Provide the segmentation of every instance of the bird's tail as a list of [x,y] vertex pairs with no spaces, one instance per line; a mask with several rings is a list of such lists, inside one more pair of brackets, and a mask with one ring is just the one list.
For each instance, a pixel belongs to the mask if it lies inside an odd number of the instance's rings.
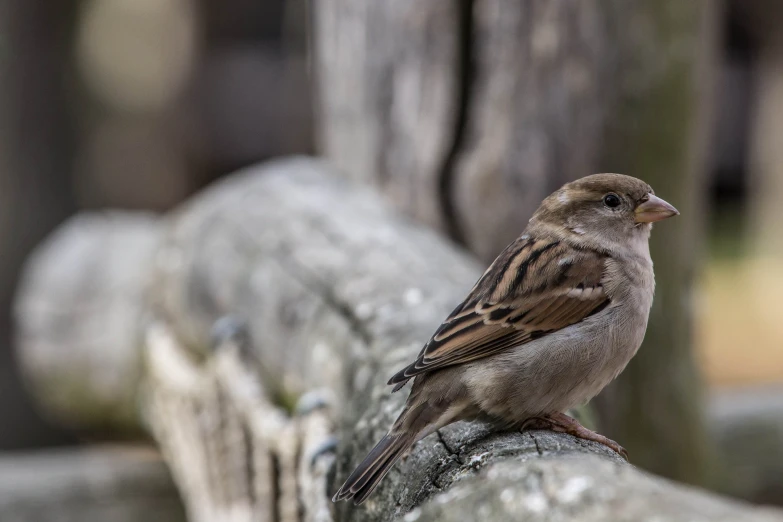
[[333,498],[334,502],[353,499],[355,505],[363,503],[407,449],[413,445],[416,439],[415,434],[403,433],[391,431],[369,453],[349,477]]

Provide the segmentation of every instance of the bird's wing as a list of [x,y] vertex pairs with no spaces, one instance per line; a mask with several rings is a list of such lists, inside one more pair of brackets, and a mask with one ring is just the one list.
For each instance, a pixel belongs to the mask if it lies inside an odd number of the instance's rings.
[[604,254],[589,250],[579,250],[561,241],[523,236],[508,247],[493,263],[478,281],[464,302],[455,309],[436,331],[414,362],[391,378],[388,384],[397,384],[395,391],[411,378],[419,374],[482,358],[500,351],[521,345],[580,321],[606,307],[610,301],[602,286],[607,258]]

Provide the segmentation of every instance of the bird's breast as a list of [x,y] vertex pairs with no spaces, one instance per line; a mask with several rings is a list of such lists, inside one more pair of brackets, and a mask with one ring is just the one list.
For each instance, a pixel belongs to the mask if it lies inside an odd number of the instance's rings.
[[645,288],[631,288],[617,296],[609,307],[585,320],[510,350],[470,364],[463,375],[474,401],[480,409],[491,415],[513,422],[548,412],[563,411],[586,402],[596,395],[623,370],[640,346],[644,336],[652,297]]

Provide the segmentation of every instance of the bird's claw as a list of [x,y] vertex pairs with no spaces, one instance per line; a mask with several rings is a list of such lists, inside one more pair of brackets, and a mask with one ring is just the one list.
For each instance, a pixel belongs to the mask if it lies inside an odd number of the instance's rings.
[[627,451],[616,442],[600,434],[588,429],[583,426],[576,420],[562,413],[557,413],[544,416],[530,418],[523,422],[520,431],[531,429],[547,429],[555,432],[566,433],[581,439],[596,442],[605,446],[613,450],[629,462],[629,456]]

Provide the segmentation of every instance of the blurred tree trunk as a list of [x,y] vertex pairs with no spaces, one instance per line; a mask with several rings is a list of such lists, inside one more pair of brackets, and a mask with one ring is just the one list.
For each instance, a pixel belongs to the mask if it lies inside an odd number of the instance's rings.
[[5,424],[15,429],[0,432],[0,448],[28,447],[46,443],[61,442],[63,437],[44,425],[33,412],[16,374],[10,346],[10,332],[9,309],[17,277],[23,260],[34,245],[74,208],[70,191],[71,147],[72,132],[66,95],[70,65],[70,35],[78,1],[42,2],[10,1],[0,3],[0,411]]
[[715,481],[707,467],[711,456],[704,421],[702,386],[693,353],[694,280],[700,255],[705,199],[706,152],[712,95],[709,89],[717,59],[719,3],[715,2],[650,2],[641,2],[637,20],[632,20],[623,29],[623,42],[628,52],[621,64],[622,81],[612,122],[607,129],[603,169],[628,173],[646,180],[680,210],[683,217],[652,234],[651,247],[657,280],[656,295],[644,344],[629,366],[598,399],[600,419],[608,435],[623,441],[637,464],[658,473],[694,483],[711,483]]
[[[753,253],[762,258],[783,259],[783,236],[780,232],[780,196],[783,192],[783,139],[780,129],[780,116],[783,112],[783,32],[779,31],[783,16],[783,4],[770,0],[747,0],[738,3],[742,20],[748,28],[758,46],[758,52],[755,70],[755,94],[751,133],[750,178],[750,200],[754,203],[749,208],[751,218],[749,222]],[[766,301],[771,297],[767,288],[759,288],[759,301]],[[760,280],[768,280],[768,273]],[[778,320],[773,313],[773,321]]]
[[692,359],[690,327],[692,277],[697,259],[701,200],[698,182],[704,165],[705,103],[719,4],[711,1],[648,0],[574,1],[558,0],[402,0],[391,3],[356,0],[322,0],[314,2],[318,132],[322,152],[350,177],[373,184],[410,215],[441,230],[488,262],[519,233],[542,198],[566,181],[599,171],[620,171],[646,179],[686,216],[656,235],[653,245],[659,288],[645,347],[618,383],[600,401],[602,428],[627,446],[635,462],[664,475],[699,483],[705,478],[706,461],[699,378]]

